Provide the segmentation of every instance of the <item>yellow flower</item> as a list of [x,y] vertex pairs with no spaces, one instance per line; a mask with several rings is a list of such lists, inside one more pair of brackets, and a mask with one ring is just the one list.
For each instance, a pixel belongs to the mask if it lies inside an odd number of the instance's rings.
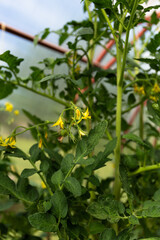
[[76,107],[76,120],[79,120],[81,116],[81,114],[80,110]]
[[42,148],[42,144],[43,142],[41,137],[39,141],[38,148],[42,149],[40,148]]
[[86,132],[79,128],[79,132],[80,138],[83,136],[87,135],[87,132]]
[[19,110],[15,110],[14,113],[15,115],[19,115]]
[[5,107],[5,111],[12,112],[13,108],[13,106],[10,102],[6,102],[5,105],[6,109]]
[[82,112],[83,116],[82,118],[85,119],[91,119],[91,116],[89,116],[89,112],[87,107],[87,109],[83,114]]
[[158,84],[156,83],[155,83],[153,88],[152,89],[153,92],[155,93],[159,93],[160,92],[160,88]]
[[48,138],[48,134],[49,133],[45,132],[45,136],[44,136],[46,140]]
[[56,123],[52,125],[52,127],[57,126],[59,125],[61,129],[64,129],[64,123],[61,117],[62,116],[60,116]]
[[8,147],[8,146],[12,148],[15,148],[15,146],[14,146],[16,142],[15,139],[16,138],[10,137],[4,140],[3,140],[1,136],[0,138],[0,144],[1,146]]
[[157,102],[158,101],[158,97],[154,96],[150,96],[149,98],[154,101]]
[[139,89],[137,84],[135,84],[134,87],[134,91],[135,93],[139,93]]
[[42,188],[45,189],[46,187],[45,183],[42,181],[41,184]]
[[139,94],[145,95],[144,87],[142,85],[139,89]]
[[2,137],[0,137],[0,146],[3,141]]
[[140,94],[141,95],[145,95],[144,87],[143,86],[139,87],[138,86],[136,83],[134,86],[134,92]]

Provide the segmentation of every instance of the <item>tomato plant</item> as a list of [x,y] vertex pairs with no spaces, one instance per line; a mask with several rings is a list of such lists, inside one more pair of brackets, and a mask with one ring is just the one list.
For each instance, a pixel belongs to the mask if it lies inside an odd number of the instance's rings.
[[[0,55],[0,60],[6,64],[0,66],[0,100],[14,93],[14,89],[21,87],[47,98],[63,106],[63,110],[59,116],[51,121],[41,119],[23,108],[23,112],[30,121],[28,127],[19,126],[14,129],[6,139],[0,137],[0,149],[1,153],[0,170],[1,218],[0,223],[1,239],[51,239],[55,234],[60,239],[109,240],[160,239],[160,171],[160,152],[159,137],[160,115],[160,77],[159,73],[160,67],[159,47],[160,43],[159,22],[156,12],[160,5],[145,8],[142,0],[119,0],[115,1],[107,0],[84,0],[82,3],[84,11],[88,13],[88,18],[80,22],[73,21],[69,22],[59,31],[59,44],[67,43],[69,51],[62,57],[54,59],[47,58],[41,61],[42,67],[31,67],[31,74],[24,80],[19,77],[19,68],[23,59],[13,56],[9,50]],[[97,49],[106,48],[105,43],[111,40],[115,42],[115,50],[106,49],[116,60],[116,66],[111,69],[106,69],[94,61]],[[16,146],[16,139],[26,131],[30,131],[36,142],[27,153]],[[148,24],[149,37],[142,38],[141,44],[137,45],[135,32],[139,23]],[[20,175],[10,164],[13,157],[23,161],[29,161],[32,168],[24,168]],[[102,168],[106,165],[105,169],[109,172],[108,161],[114,165],[114,176],[103,179],[97,174],[97,170]],[[139,123],[131,125],[126,121],[137,106],[139,110]],[[35,37],[35,45],[39,38],[43,39],[53,32],[47,28]],[[37,174],[43,186],[30,184],[30,176]],[[5,210],[17,205],[23,209],[19,212]],[[152,8],[154,11],[149,20],[144,19],[146,15]],[[11,112],[13,107],[7,102],[5,110]],[[54,74],[55,67],[61,67],[61,74]],[[63,65],[67,65],[67,74],[62,71]],[[132,32],[134,40],[131,44],[129,40]],[[59,81],[63,82],[63,89],[59,87]],[[148,53],[147,59],[143,53]],[[40,229],[40,234],[36,235]]]

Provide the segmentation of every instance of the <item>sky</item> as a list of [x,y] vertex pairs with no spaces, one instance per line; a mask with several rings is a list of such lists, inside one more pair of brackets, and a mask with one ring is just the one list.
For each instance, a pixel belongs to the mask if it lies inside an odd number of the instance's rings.
[[82,9],[82,5],[81,0],[28,0],[24,1],[20,0],[0,0],[0,21],[19,29],[27,32],[34,35],[38,32],[42,30],[47,27],[49,27],[55,30],[60,28],[68,21],[73,20],[71,19],[80,20],[83,18],[84,14]]
[[[57,30],[63,27],[64,24],[69,21],[74,20],[80,21],[86,17],[83,11],[83,5],[80,0],[19,0],[0,0],[0,21],[7,25],[34,36],[48,27],[52,30]],[[33,44],[16,36],[9,34],[4,31],[0,31],[0,54],[7,50],[11,50],[12,53],[25,59],[28,52],[34,50],[34,57],[36,57],[36,53],[37,49],[33,45]],[[52,33],[47,37],[47,41],[58,44],[58,35]],[[47,56],[48,52],[47,51],[43,58]]]

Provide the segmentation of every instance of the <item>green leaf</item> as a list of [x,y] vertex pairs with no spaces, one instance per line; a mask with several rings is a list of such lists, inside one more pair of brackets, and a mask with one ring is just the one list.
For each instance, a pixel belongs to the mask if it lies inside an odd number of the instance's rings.
[[125,191],[128,195],[130,199],[133,199],[134,197],[133,192],[131,188],[131,184],[129,178],[128,179],[127,169],[122,165],[120,165],[120,177],[122,184],[123,187]]
[[4,188],[4,193],[5,195],[5,191],[8,192],[13,195],[17,197],[17,193],[15,184],[8,176],[3,174],[2,172],[0,175],[0,186],[2,191]]
[[126,7],[130,12],[130,7],[127,1],[128,0],[117,0],[115,4],[115,8],[116,7],[120,4],[122,3],[122,4],[126,6]]
[[160,240],[160,238],[158,237],[148,237],[150,238],[145,238],[141,239],[143,238],[139,239],[140,240]]
[[24,160],[29,160],[29,158],[26,153],[24,153],[21,149],[17,148],[13,148],[12,147],[11,152],[7,152],[6,151],[5,156],[15,157],[18,158],[22,158]]
[[116,239],[116,235],[113,229],[109,228],[108,229],[104,229],[106,230],[102,232],[104,233],[101,233],[99,240],[115,240]]
[[45,201],[44,200],[43,205],[45,212],[49,211],[51,209],[52,205],[51,201]]
[[94,169],[94,170],[98,169],[104,166],[105,163],[111,159],[107,158],[113,151],[115,149],[117,141],[117,138],[114,138],[114,139],[108,142],[105,147],[104,152],[99,152],[97,156],[96,155],[96,160],[94,166],[95,164]]
[[8,64],[8,65],[11,70],[16,72],[17,73],[19,72],[19,68],[18,67],[23,60],[22,58],[19,58],[11,54],[10,55],[10,51],[8,51],[4,52],[4,53],[0,55],[0,60],[3,61]]
[[155,37],[151,39],[147,46],[147,48],[151,53],[155,53],[159,48],[160,44],[160,33],[158,33],[154,36]]
[[142,139],[138,136],[134,134],[130,133],[123,135],[122,138],[130,140],[139,144],[147,148],[149,148],[149,145],[148,145],[142,141]]
[[93,29],[90,27],[82,27],[84,28],[80,28],[77,33],[78,36],[89,34],[93,34]]
[[155,69],[153,70],[159,71],[160,64],[160,60],[157,58],[138,58],[140,59],[135,59],[142,62],[144,62],[150,65],[150,68]]
[[43,152],[42,151],[41,158],[42,159],[44,160],[42,162],[41,160],[40,169],[43,173],[47,173],[48,169],[49,171],[50,165],[49,161],[45,156]]
[[153,206],[151,206],[148,208],[143,210],[142,212],[142,216],[145,217],[150,217],[155,218],[160,217],[160,205],[156,206],[155,207],[153,202]]
[[46,232],[50,232],[55,231],[56,227],[56,220],[54,216],[52,215],[54,214],[44,213],[35,213],[31,215],[28,218],[29,221],[32,226],[39,230]]
[[130,240],[131,235],[130,230],[125,229],[124,231],[123,229],[122,233],[121,231],[116,240]]
[[105,230],[105,226],[101,223],[97,221],[93,221],[95,222],[91,222],[89,226],[89,229],[90,233],[94,235],[95,234],[101,233],[101,232]]
[[120,220],[119,211],[122,212],[120,208],[122,208],[120,207],[118,202],[112,199],[105,199],[107,200],[97,202],[93,202],[88,206],[87,211],[89,214],[98,219],[103,220],[107,219],[109,222],[114,223],[118,222]]
[[28,118],[29,119],[35,124],[43,123],[45,121],[43,121],[38,117],[34,115],[33,115],[29,112],[26,110],[24,109],[22,110],[23,112]]
[[88,154],[93,151],[93,150],[98,143],[99,141],[103,136],[108,124],[107,121],[103,120],[105,121],[103,121],[98,124],[97,125],[95,128],[90,131],[87,139],[87,154]]
[[68,210],[68,207],[67,200],[63,192],[59,190],[57,191],[56,191],[52,197],[53,210],[55,214],[58,219],[61,218],[65,218],[67,214]]
[[10,191],[0,185],[0,194],[3,195],[9,195],[10,193]]
[[139,166],[138,160],[136,155],[132,155],[126,154],[128,155],[122,155],[122,161],[121,161],[124,166],[129,170],[132,171],[138,168]]
[[64,178],[64,176],[60,168],[59,170],[54,173],[51,178],[52,183],[55,185],[60,185],[62,182]]
[[90,131],[88,137],[84,137],[79,143],[77,146],[76,153],[76,162],[80,161],[83,157],[87,156],[90,152],[92,152],[95,147],[104,134],[105,131],[107,127],[107,121],[103,121],[98,124],[97,125],[95,128]]
[[47,37],[50,33],[51,32],[49,28],[45,28],[42,34],[41,39],[42,40],[44,40],[46,37],[47,39]]
[[88,181],[92,183],[93,185],[98,186],[100,185],[100,181],[99,180],[96,176],[92,175],[91,175],[88,180]]
[[158,189],[154,194],[153,199],[156,201],[160,201],[160,189]]
[[36,187],[34,187],[30,185],[29,184],[28,179],[26,178],[19,178],[17,185],[17,189],[18,195],[20,198],[21,199],[25,201],[32,202],[36,201],[39,197],[38,191],[37,191]]
[[155,206],[159,206],[160,205],[160,201],[158,201],[146,200],[143,204],[143,209],[146,209],[151,208]]
[[73,166],[74,164],[74,156],[71,154],[67,154],[63,159],[61,163],[61,169],[64,174],[65,176]]
[[107,211],[105,210],[105,206],[104,206],[100,203],[96,202],[92,202],[87,209],[87,212],[92,216],[98,219],[103,220],[107,219]]
[[111,9],[112,8],[112,4],[111,0],[91,0],[91,2],[93,2],[97,8],[107,8]]
[[93,158],[82,159],[84,158],[80,159],[77,163],[78,164],[86,166],[93,164],[95,161],[95,159]]
[[0,81],[0,90],[1,88],[0,95],[0,99],[6,98],[8,96],[13,92],[13,90],[17,88],[17,87],[12,84],[12,83],[1,80]]
[[21,174],[22,179],[23,178],[26,178],[31,176],[35,174],[36,173],[38,172],[34,169],[24,169]]
[[64,185],[68,191],[72,193],[74,196],[75,197],[77,197],[81,195],[81,186],[79,182],[76,178],[72,177],[68,177],[65,182]]
[[40,156],[41,149],[38,147],[38,144],[34,144],[29,150],[29,152],[31,156],[30,158],[31,162],[35,163],[35,162],[39,160]]
[[136,216],[132,215],[130,216],[129,217],[129,223],[133,225],[139,225],[140,224],[138,218]]

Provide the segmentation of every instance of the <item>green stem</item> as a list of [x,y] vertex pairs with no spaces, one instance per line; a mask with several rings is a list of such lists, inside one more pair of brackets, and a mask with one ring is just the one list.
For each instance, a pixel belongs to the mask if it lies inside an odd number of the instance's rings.
[[[116,130],[117,144],[115,150],[115,175],[114,190],[115,198],[118,200],[120,197],[120,187],[121,185],[119,171],[120,158],[121,150],[121,124],[122,106],[122,94],[123,90],[122,85],[120,82],[121,73],[122,57],[122,52],[119,45],[119,42],[116,43],[117,55],[117,100],[116,119]],[[119,37],[120,39],[123,29],[123,27],[120,23],[119,30]],[[123,21],[124,21],[125,16],[124,14]]]
[[139,174],[143,172],[154,170],[160,169],[160,164],[156,164],[149,166],[139,167],[136,171],[132,172],[131,172],[127,175],[132,176]]
[[[121,157],[121,125],[122,105],[122,95],[123,89],[122,89],[124,73],[126,62],[127,52],[129,36],[130,31],[133,19],[136,9],[138,0],[136,0],[133,7],[128,25],[127,27],[125,44],[123,52],[123,54],[118,42],[116,42],[117,56],[117,102],[116,121],[116,128],[117,144],[115,150],[115,177],[114,190],[115,198],[118,200],[120,197],[120,187],[121,185],[119,172],[119,168]],[[123,31],[123,26],[121,23],[119,26],[119,39],[121,39],[121,35]],[[125,11],[123,16],[122,17],[122,22],[124,22],[126,15],[127,12]]]
[[121,146],[121,118],[122,100],[122,88],[121,86],[117,86],[117,103],[116,120],[116,128],[117,144],[115,150],[115,177],[114,190],[115,198],[118,200],[120,197],[120,184],[119,167],[120,162]]
[[88,12],[89,20],[91,23],[92,21],[92,14],[89,8],[90,2],[87,0],[85,0],[85,4],[87,12]]
[[117,38],[115,32],[115,31],[112,26],[110,20],[107,15],[105,10],[103,9],[101,9],[101,11],[106,21],[107,22],[113,36],[116,43],[118,44]]
[[139,102],[134,104],[130,107],[125,110],[122,111],[122,114],[124,114],[128,112],[141,104],[144,103],[145,99],[146,101],[146,98],[142,98]]
[[106,134],[109,140],[111,141],[113,139],[109,131],[108,130],[107,128],[106,130]]
[[126,63],[127,51],[129,39],[129,35],[133,20],[134,16],[137,6],[138,0],[135,0],[132,10],[129,21],[127,28],[126,35],[125,44],[123,54],[123,60],[122,64],[120,77],[119,82],[120,86],[122,84],[124,72]]
[[143,140],[143,133],[144,131],[143,132],[144,128],[143,116],[144,112],[143,114],[144,110],[144,105],[145,104],[141,103],[140,108],[139,123],[139,135],[142,140]]
[[38,169],[34,163],[32,162],[30,158],[29,157],[29,161],[34,168],[37,172],[37,173],[41,179],[42,181],[45,185],[47,189],[51,196],[53,195],[53,193],[50,187],[46,181],[42,173],[40,173]]
[[[14,137],[21,134],[25,133],[25,132],[30,130],[34,128],[41,127],[39,126],[44,126],[49,124],[53,124],[53,122],[47,121],[46,122],[38,124],[35,125],[27,128],[23,126],[20,126],[16,127],[11,135],[12,136]],[[26,129],[20,132],[16,133],[16,130],[19,128],[24,128]]]
[[53,96],[48,95],[44,93],[38,91],[34,89],[20,83],[13,83],[13,82],[11,83],[17,86],[21,87],[37,94],[52,100],[58,103],[67,107],[70,105],[66,102]]

